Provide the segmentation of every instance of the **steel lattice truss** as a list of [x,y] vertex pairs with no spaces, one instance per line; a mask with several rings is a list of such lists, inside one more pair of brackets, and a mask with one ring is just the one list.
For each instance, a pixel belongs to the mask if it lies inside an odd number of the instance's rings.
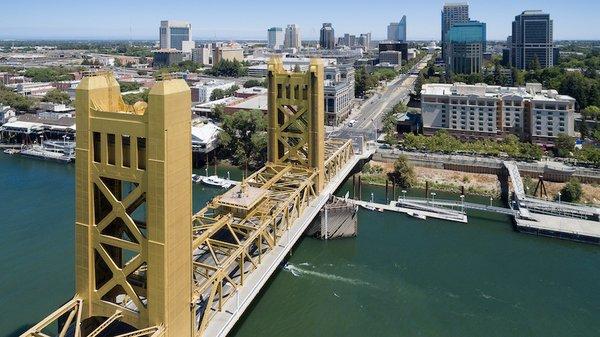
[[[49,337],[49,334],[44,333],[44,329],[48,328],[54,324],[58,324],[59,337],[66,336],[72,326],[73,330],[70,335],[77,337],[95,337],[101,334],[109,325],[123,317],[123,312],[117,309],[114,314],[108,318],[86,336],[82,336],[81,326],[83,301],[77,294],[73,299],[65,304],[60,308],[40,322],[22,334],[22,336],[41,337]],[[163,325],[145,328],[115,336],[116,337],[162,337],[165,333],[165,329]],[[64,317],[65,319],[62,323],[59,319]]]
[[[213,315],[222,310],[224,303],[232,298],[236,291],[244,286],[244,281],[248,274],[256,270],[265,255],[273,249],[317,194],[315,189],[317,174],[314,170],[289,164],[285,165],[270,163],[249,177],[245,182],[250,186],[268,190],[268,197],[246,215],[236,215],[217,197],[193,217],[194,304],[197,322],[197,335],[201,336]],[[353,155],[352,141],[327,140],[329,177],[333,177],[338,171]]]

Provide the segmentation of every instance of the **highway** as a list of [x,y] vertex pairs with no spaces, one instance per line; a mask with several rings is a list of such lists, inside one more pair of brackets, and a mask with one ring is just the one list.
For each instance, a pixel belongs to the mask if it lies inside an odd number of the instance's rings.
[[[364,136],[366,140],[375,140],[376,136],[376,128],[381,129],[381,119],[384,112],[393,108],[394,105],[401,101],[408,104],[410,94],[414,87],[417,77],[418,76],[409,74],[415,71],[423,69],[432,56],[426,55],[421,62],[417,63],[408,73],[400,75],[385,86],[374,93],[370,98],[363,102],[359,108],[352,112],[344,124],[329,130],[329,137],[350,139],[359,136]],[[356,120],[356,123],[351,127],[346,123],[350,120]]]

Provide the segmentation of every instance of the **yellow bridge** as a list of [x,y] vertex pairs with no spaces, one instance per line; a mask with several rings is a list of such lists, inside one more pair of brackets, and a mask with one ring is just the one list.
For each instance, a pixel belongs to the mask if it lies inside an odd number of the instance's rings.
[[160,80],[150,91],[148,104],[124,105],[117,81],[108,72],[85,77],[77,89],[76,208],[76,293],[73,299],[25,332],[22,336],[67,336],[84,337],[107,336],[225,336],[230,330],[324,204],[358,162],[370,154],[362,148],[356,154],[352,141],[325,139],[323,103],[323,65],[314,59],[307,72],[285,72],[278,58],[269,62],[268,163],[229,191],[213,199],[204,209],[192,215],[190,113],[190,89],[182,79]]

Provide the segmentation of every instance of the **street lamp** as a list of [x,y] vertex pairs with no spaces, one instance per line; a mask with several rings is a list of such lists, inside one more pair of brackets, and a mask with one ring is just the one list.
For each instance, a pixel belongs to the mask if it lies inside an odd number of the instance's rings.
[[436,192],[435,194],[435,192],[431,192],[432,199],[432,203],[436,202],[435,201]]
[[493,197],[490,196],[490,206],[493,206]]
[[208,177],[208,166],[206,166],[205,171],[205,177]]
[[465,195],[460,195],[461,203],[461,211],[464,212],[464,203]]
[[402,190],[403,196],[404,201],[406,201],[406,195],[407,191],[406,190]]
[[559,190],[558,195],[558,201],[560,204],[561,200],[561,193]]
[[371,192],[371,198],[370,202],[373,203],[374,201],[374,194],[375,193]]

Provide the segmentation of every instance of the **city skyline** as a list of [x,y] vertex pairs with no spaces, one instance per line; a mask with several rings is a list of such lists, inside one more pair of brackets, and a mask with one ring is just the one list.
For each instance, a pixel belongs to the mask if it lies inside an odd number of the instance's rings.
[[[269,0],[258,3],[250,3],[234,0],[225,11],[220,3],[190,3],[174,0],[166,7],[157,1],[136,1],[124,3],[110,0],[99,3],[85,4],[85,11],[80,3],[69,0],[61,0],[51,3],[36,0],[26,3],[3,3],[4,12],[11,13],[0,24],[0,39],[139,39],[158,40],[158,25],[161,20],[180,20],[190,22],[194,28],[194,40],[213,39],[265,40],[267,27],[284,27],[288,24],[297,24],[302,31],[302,38],[308,40],[318,40],[322,22],[332,22],[337,34],[371,32],[374,39],[385,39],[387,26],[391,22],[396,22],[405,14],[408,19],[408,40],[440,40],[440,23],[439,16],[445,1],[430,1],[398,3],[390,0],[373,0],[368,6],[382,10],[362,12],[360,25],[356,23],[356,8],[365,4],[358,1],[346,1],[344,7],[335,2],[326,3],[308,0],[301,7]],[[511,33],[511,24],[515,16],[525,10],[538,9],[550,14],[555,22],[555,40],[578,39],[600,39],[600,26],[585,24],[594,21],[593,16],[600,8],[600,4],[582,0],[567,2],[552,0],[508,1],[494,4],[483,0],[468,1],[471,16],[487,24],[489,40],[505,40]],[[319,8],[316,14],[309,11],[314,8]],[[252,20],[247,19],[251,13]]]

